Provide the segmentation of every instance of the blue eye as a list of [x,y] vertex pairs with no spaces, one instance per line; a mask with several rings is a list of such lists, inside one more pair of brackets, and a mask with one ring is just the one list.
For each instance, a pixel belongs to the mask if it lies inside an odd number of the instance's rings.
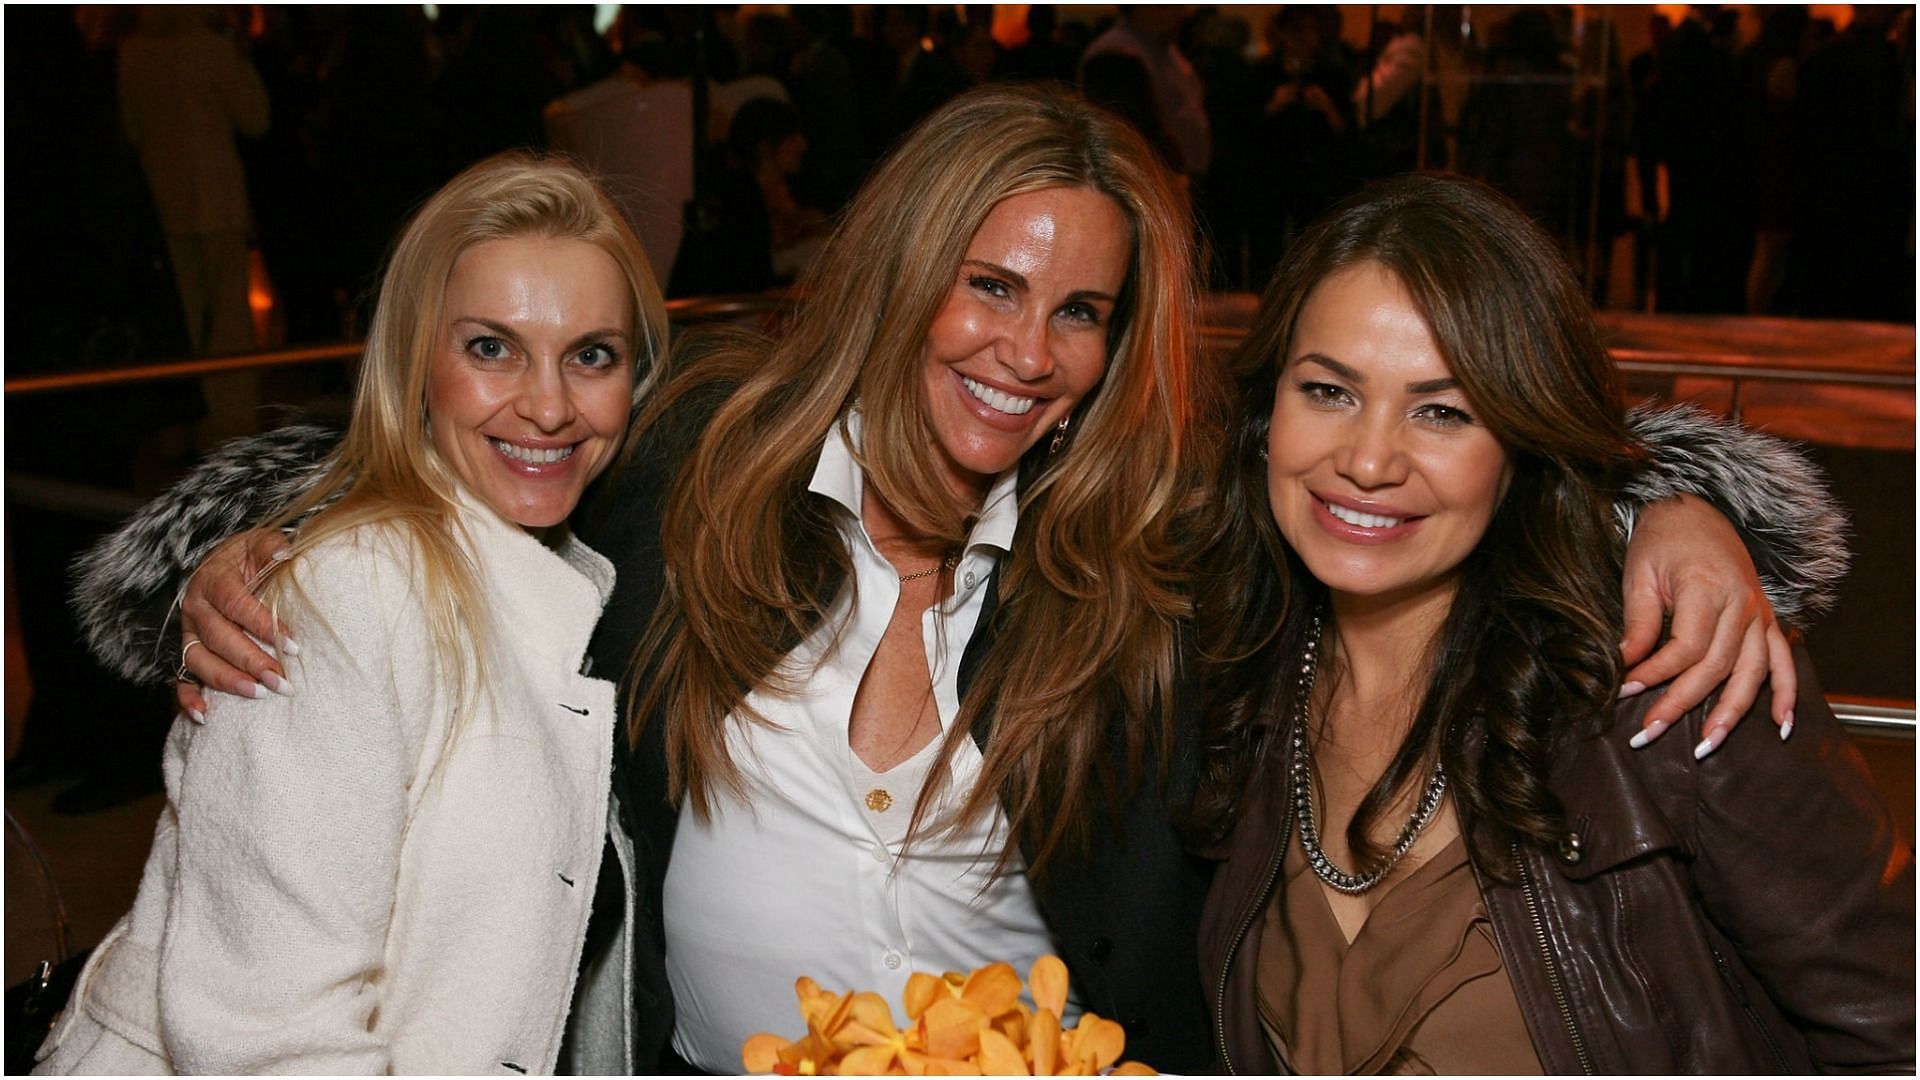
[[505,342],[496,337],[483,335],[471,339],[467,342],[466,351],[480,359],[489,361],[503,359],[508,355],[508,348]]
[[597,369],[615,366],[620,362],[619,353],[607,343],[596,343],[583,348],[575,359],[584,366]]

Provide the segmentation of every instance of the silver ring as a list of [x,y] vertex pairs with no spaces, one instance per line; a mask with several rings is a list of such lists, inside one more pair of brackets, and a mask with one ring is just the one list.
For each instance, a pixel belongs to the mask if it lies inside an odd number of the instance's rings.
[[181,656],[181,662],[175,674],[175,682],[187,682],[198,686],[200,681],[190,673],[187,664],[187,659],[192,648],[204,644],[198,637],[190,637],[183,648]]

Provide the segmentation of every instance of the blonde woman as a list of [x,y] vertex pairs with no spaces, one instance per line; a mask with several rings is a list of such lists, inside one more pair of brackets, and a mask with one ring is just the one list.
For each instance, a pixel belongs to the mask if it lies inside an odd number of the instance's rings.
[[302,522],[262,598],[303,629],[302,649],[284,651],[281,693],[222,701],[223,724],[177,720],[165,757],[168,797],[135,906],[95,951],[64,1016],[41,1050],[40,1072],[553,1072],[568,1038],[571,1067],[623,1066],[630,990],[602,979],[569,1015],[589,914],[607,831],[616,687],[579,672],[591,631],[614,578],[610,564],[569,533],[566,523],[585,487],[616,458],[639,380],[665,329],[661,298],[641,250],[609,202],[573,167],[512,155],[474,166],[432,197],[401,235],[384,278],[348,434],[307,494],[272,523]]
[[[641,984],[636,1066],[735,1071],[743,1038],[790,1015],[795,976],[897,996],[909,974],[1061,954],[1074,974],[1072,1005],[1125,1023],[1131,1055],[1171,1070],[1202,1070],[1210,1058],[1192,936],[1208,868],[1186,855],[1172,819],[1192,784],[1194,759],[1184,671],[1189,543],[1212,515],[1206,478],[1219,436],[1207,423],[1208,375],[1197,359],[1193,225],[1172,179],[1133,130],[1069,93],[990,87],[964,95],[917,127],[861,191],[806,284],[807,300],[779,340],[734,336],[688,341],[643,414],[631,462],[586,512],[587,536],[617,559],[621,579],[592,646],[595,669],[627,680],[624,816],[640,854],[637,921],[659,928],[631,956]],[[267,636],[290,629],[247,596],[241,564],[271,549],[232,545],[187,589],[183,620],[207,645],[188,649],[186,669],[212,686],[245,690],[279,669],[229,619]],[[1682,552],[1713,577],[1726,549],[1706,544]]]

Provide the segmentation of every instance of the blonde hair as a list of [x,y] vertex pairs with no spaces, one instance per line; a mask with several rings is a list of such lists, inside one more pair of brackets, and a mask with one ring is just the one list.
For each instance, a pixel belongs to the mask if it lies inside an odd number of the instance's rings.
[[[481,242],[527,236],[581,240],[604,250],[620,268],[630,290],[636,372],[634,400],[638,404],[666,335],[664,304],[643,250],[613,204],[581,170],[564,160],[519,153],[500,154],[468,168],[429,198],[410,220],[391,249],[365,345],[349,427],[321,478],[301,499],[266,523],[274,528],[300,523],[290,553],[296,558],[327,539],[370,524],[396,529],[413,555],[435,657],[454,687],[470,686],[471,658],[489,649],[485,613],[474,571],[458,540],[460,482],[432,448],[424,406],[432,353],[444,314],[445,285],[459,255]],[[292,576],[282,574],[275,587],[286,587]]]
[[1045,439],[1021,462],[1019,531],[1000,573],[996,644],[979,668],[953,731],[963,738],[991,700],[996,716],[982,780],[960,816],[964,820],[1001,805],[1038,863],[1062,841],[1083,833],[1091,778],[1108,778],[1115,716],[1160,720],[1124,724],[1127,769],[1136,772],[1148,740],[1168,746],[1176,625],[1188,613],[1175,522],[1197,488],[1193,431],[1197,300],[1193,223],[1175,183],[1138,133],[1065,89],[989,86],[960,96],[914,129],[861,190],[804,286],[805,302],[779,342],[730,338],[691,347],[636,426],[646,432],[691,413],[689,397],[718,404],[704,430],[697,432],[662,509],[666,594],[638,654],[629,734],[637,741],[649,714],[664,712],[670,794],[707,814],[718,790],[741,791],[741,776],[725,750],[728,715],[757,720],[745,700],[750,689],[797,690],[779,662],[823,617],[850,564],[831,517],[804,495],[822,443],[857,401],[864,421],[860,463],[877,494],[914,532],[959,546],[978,508],[960,503],[944,478],[924,401],[920,352],[976,229],[1009,196],[1063,186],[1092,189],[1114,200],[1131,230],[1129,272],[1109,327],[1109,363],[1101,385],[1078,404],[1064,451],[1050,458]]

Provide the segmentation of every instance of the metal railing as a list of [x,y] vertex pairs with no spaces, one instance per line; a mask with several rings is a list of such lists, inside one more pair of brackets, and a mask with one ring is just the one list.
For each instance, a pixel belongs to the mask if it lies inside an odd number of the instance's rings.
[[[1598,315],[1603,332],[1616,339],[1609,351],[1622,371],[1677,377],[1705,377],[1728,380],[1732,386],[1734,415],[1738,416],[1742,386],[1748,381],[1793,382],[1900,389],[1915,388],[1914,343],[1912,328],[1853,322],[1807,323],[1801,320],[1652,316],[1606,312]],[[231,372],[353,360],[360,355],[362,344],[349,342],[262,351],[245,355],[175,360],[87,371],[22,376],[5,381],[7,395],[119,385]],[[1816,328],[1825,334],[1867,336],[1866,345],[1813,364],[1787,350],[1717,348],[1692,340],[1676,348],[1631,340],[1655,324],[1688,329],[1697,334],[1726,334],[1729,327],[1752,326],[1771,332],[1775,327]],[[755,318],[764,319],[790,314],[800,297],[794,289],[765,293],[676,299],[666,304],[670,324],[678,328]],[[1235,347],[1245,335],[1246,326],[1230,321],[1204,324],[1200,331],[1203,347],[1221,352]],[[1254,298],[1244,293],[1215,298],[1230,320],[1249,315]]]
[[1916,712],[1911,705],[1877,702],[1870,703],[1844,698],[1830,698],[1828,702],[1835,715],[1851,734],[1862,737],[1903,739],[1912,743],[1916,737]]
[[[1742,386],[1747,382],[1813,383],[1912,390],[1915,384],[1912,328],[1854,323],[1818,323],[1811,327],[1824,333],[1851,334],[1867,343],[1864,347],[1818,363],[1796,361],[1780,348],[1714,348],[1695,339],[1682,348],[1633,342],[1652,328],[1678,329],[1680,335],[1725,335],[1728,328],[1789,326],[1802,333],[1809,328],[1788,320],[1733,320],[1710,317],[1648,317],[1617,313],[1600,313],[1601,328],[1616,340],[1609,350],[1622,371],[1673,377],[1711,377],[1732,383],[1732,415],[1739,416]],[[172,361],[89,371],[24,376],[5,381],[7,397],[196,377],[210,374],[351,361],[361,355],[361,343],[341,343],[256,352],[244,355]],[[670,323],[677,329],[716,323],[775,319],[790,314],[800,295],[792,289],[766,293],[679,299],[666,304]],[[7,497],[106,520],[122,516],[138,503],[131,495],[53,479],[8,474]],[[1916,719],[1912,705],[1833,699],[1834,713],[1852,733],[1866,737],[1915,739]],[[1214,297],[1214,309],[1225,319],[1201,326],[1202,346],[1222,353],[1241,342],[1256,299],[1246,293]]]
[[[360,357],[364,343],[344,342],[261,351],[237,355],[171,360],[84,371],[46,373],[6,379],[4,392],[9,396],[125,385],[209,375],[351,361]],[[791,290],[757,294],[687,298],[666,303],[669,324],[677,328],[783,315],[798,301]]]
[[1672,377],[1701,377],[1727,381],[1730,390],[1729,415],[1740,420],[1746,384],[1757,382],[1817,384],[1912,391],[1915,386],[1915,339],[1913,327],[1844,320],[1807,320],[1766,317],[1671,315],[1610,311],[1595,314],[1617,366],[1624,372]]

